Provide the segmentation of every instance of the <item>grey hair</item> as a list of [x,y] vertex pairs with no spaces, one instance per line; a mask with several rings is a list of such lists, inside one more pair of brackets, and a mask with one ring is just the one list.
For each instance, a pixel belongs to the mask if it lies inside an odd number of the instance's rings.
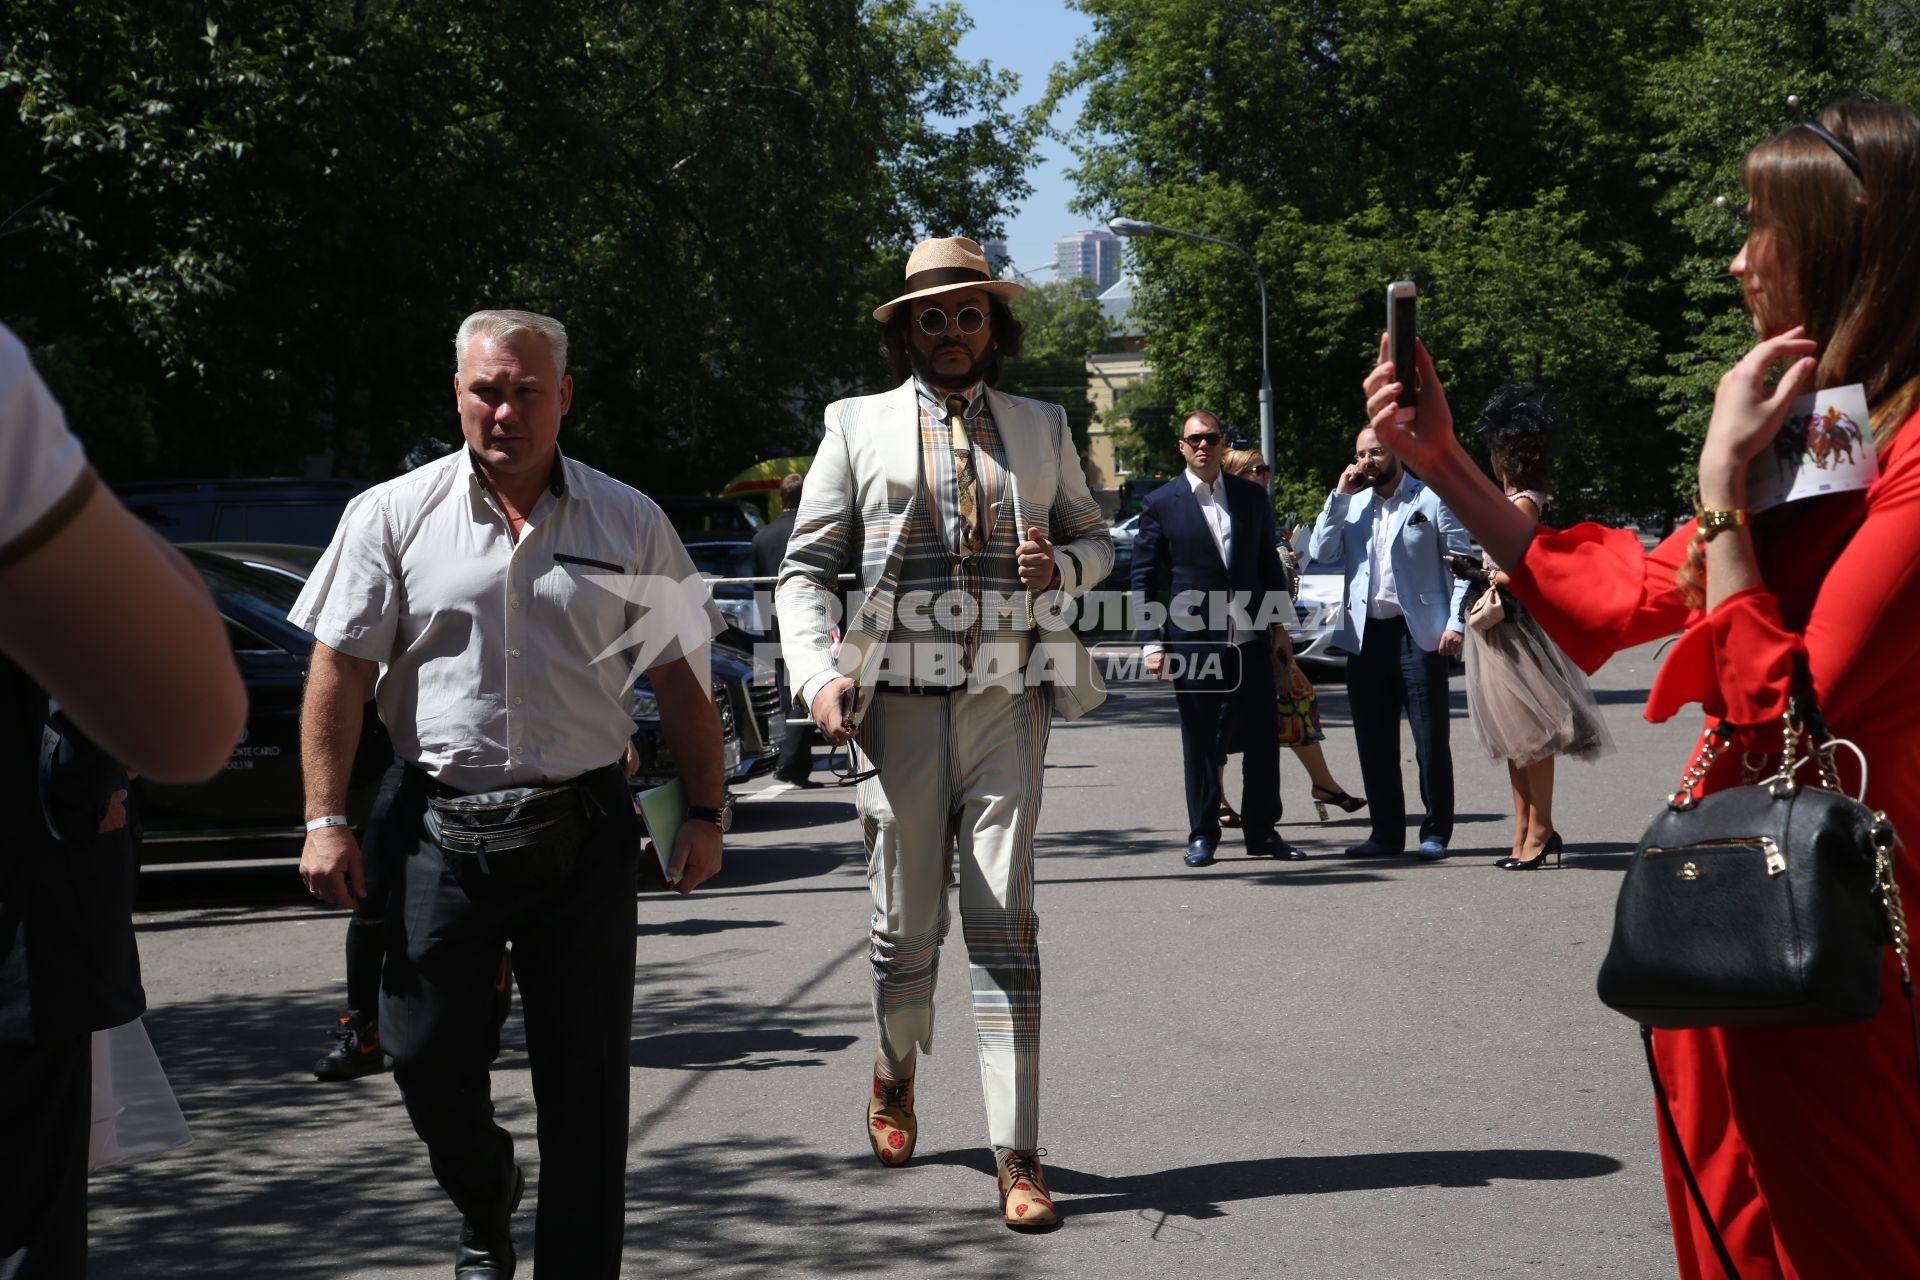
[[461,372],[465,353],[476,336],[498,341],[527,333],[536,334],[546,339],[555,363],[556,378],[564,378],[567,366],[568,338],[564,326],[552,317],[527,311],[506,309],[478,311],[468,316],[460,325],[455,338],[456,373]]

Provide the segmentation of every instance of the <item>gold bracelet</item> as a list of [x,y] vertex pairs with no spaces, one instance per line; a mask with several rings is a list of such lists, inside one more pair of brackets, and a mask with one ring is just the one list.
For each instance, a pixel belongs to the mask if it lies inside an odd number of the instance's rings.
[[1748,513],[1744,508],[1714,509],[1701,507],[1696,509],[1696,525],[1704,541],[1709,541],[1725,530],[1748,523]]

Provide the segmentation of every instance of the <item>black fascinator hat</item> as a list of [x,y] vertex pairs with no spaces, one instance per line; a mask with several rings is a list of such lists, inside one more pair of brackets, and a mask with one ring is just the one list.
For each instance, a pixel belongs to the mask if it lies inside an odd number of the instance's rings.
[[1565,428],[1565,416],[1545,384],[1529,382],[1504,385],[1496,390],[1481,409],[1474,431],[1483,437],[1497,468],[1518,488],[1546,488],[1556,439]]

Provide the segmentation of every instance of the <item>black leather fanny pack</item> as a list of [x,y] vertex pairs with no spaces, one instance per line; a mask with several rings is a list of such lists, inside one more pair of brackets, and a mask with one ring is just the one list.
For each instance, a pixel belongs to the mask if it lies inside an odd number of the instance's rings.
[[588,798],[576,782],[554,786],[510,788],[485,793],[430,795],[424,820],[427,831],[441,851],[452,874],[471,899],[498,900],[559,885],[571,874],[579,850],[589,831]]

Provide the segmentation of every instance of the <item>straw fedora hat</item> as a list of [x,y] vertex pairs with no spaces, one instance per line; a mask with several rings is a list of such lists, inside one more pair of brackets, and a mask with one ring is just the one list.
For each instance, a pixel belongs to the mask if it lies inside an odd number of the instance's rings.
[[1000,299],[1010,299],[1025,293],[1025,288],[1016,282],[994,279],[982,249],[974,240],[963,237],[925,239],[915,247],[906,263],[905,274],[906,292],[879,307],[872,313],[875,320],[885,323],[899,305],[914,299],[965,288],[978,288]]

